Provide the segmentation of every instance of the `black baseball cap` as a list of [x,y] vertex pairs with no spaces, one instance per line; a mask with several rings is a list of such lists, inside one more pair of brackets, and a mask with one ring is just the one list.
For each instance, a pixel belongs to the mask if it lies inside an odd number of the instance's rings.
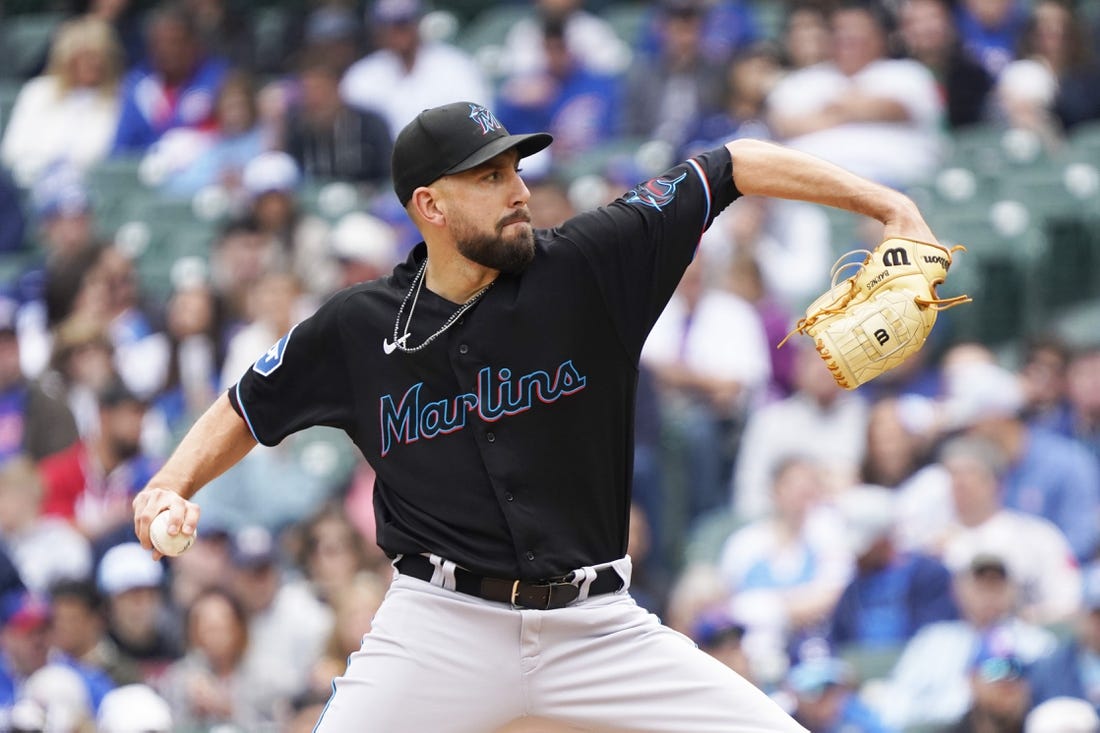
[[392,163],[394,189],[402,205],[407,204],[416,188],[429,185],[441,177],[471,169],[510,149],[517,149],[522,159],[547,147],[554,139],[547,133],[511,135],[486,107],[470,102],[457,102],[424,110],[398,134],[393,148]]

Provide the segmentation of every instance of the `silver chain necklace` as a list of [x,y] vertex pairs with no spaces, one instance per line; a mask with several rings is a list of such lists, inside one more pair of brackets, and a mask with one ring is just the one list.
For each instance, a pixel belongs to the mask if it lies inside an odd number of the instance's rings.
[[[476,292],[466,301],[445,321],[443,325],[422,343],[414,347],[407,347],[406,342],[411,336],[411,323],[425,277],[427,259],[425,259],[414,279],[399,308],[395,322],[392,343],[383,340],[383,348],[386,353],[392,353],[393,349],[398,349],[405,353],[414,353],[423,349],[442,334],[476,303],[493,284],[495,280],[491,281]],[[412,302],[406,322],[404,335],[398,337],[403,312],[409,300],[412,296]]]

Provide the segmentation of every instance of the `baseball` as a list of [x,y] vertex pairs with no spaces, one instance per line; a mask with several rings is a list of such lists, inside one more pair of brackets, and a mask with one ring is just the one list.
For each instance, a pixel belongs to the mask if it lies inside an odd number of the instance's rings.
[[181,533],[176,535],[170,535],[168,531],[169,513],[166,509],[156,516],[150,526],[150,539],[156,550],[167,556],[177,556],[187,550],[194,542],[196,535],[185,535]]

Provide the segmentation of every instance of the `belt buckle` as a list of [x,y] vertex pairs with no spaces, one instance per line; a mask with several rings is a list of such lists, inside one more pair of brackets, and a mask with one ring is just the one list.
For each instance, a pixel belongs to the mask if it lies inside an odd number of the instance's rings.
[[513,581],[511,594],[510,595],[510,604],[513,609],[517,610],[521,608],[516,601],[520,582],[519,578]]

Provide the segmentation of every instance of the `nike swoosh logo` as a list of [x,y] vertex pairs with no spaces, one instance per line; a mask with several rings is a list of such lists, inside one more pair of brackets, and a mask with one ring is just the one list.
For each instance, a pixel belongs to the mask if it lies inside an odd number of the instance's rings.
[[390,355],[397,349],[399,344],[404,345],[402,344],[406,341],[410,334],[407,333],[392,343],[387,339],[384,338],[383,343],[383,350],[386,355]]

